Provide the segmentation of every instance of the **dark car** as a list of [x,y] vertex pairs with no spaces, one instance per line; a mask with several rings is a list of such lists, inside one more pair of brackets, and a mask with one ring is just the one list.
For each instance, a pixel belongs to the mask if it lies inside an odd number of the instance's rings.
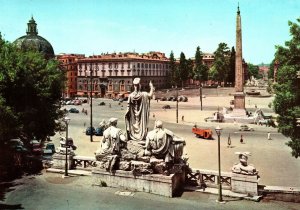
[[97,105],[102,106],[106,105],[105,104],[105,102],[101,102]]
[[171,109],[170,105],[165,105],[161,108],[166,109]]
[[103,128],[98,127],[98,128],[95,129],[95,135],[98,136],[103,136]]
[[161,97],[160,100],[162,101],[166,101],[168,99],[165,97]]
[[24,153],[28,153],[29,152],[27,148],[25,147],[23,142],[18,138],[16,139],[11,139],[7,142],[5,143],[9,148],[10,149],[13,151]]
[[72,108],[68,111],[71,113],[79,113],[79,110],[75,108]]
[[92,135],[90,134],[94,135],[95,133],[95,128],[93,127],[88,127],[86,130],[86,135]]
[[45,148],[45,150],[51,150],[53,154],[54,153],[56,152],[55,147],[56,146],[52,143],[48,143]]

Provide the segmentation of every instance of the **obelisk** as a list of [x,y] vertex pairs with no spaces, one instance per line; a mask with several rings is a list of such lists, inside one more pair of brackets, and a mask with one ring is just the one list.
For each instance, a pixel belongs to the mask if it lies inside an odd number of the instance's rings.
[[243,75],[244,77],[242,62],[242,37],[241,20],[240,11],[238,6],[236,21],[236,48],[235,69],[235,83],[234,104],[234,111],[235,115],[245,115],[245,97],[243,85]]

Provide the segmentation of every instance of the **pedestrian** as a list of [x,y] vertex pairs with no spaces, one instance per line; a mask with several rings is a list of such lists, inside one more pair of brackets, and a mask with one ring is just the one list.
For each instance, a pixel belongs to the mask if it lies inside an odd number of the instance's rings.
[[111,108],[111,103],[109,103],[109,108]]
[[257,105],[255,103],[255,109],[257,109]]
[[268,132],[267,137],[268,140],[271,140],[270,132]]
[[182,115],[182,122],[184,122],[184,115]]
[[158,100],[157,98],[157,102],[158,104]]
[[228,140],[228,142],[227,143],[229,148],[231,145],[231,138],[229,133]]
[[155,118],[155,113],[153,113],[153,118]]
[[84,127],[86,127],[86,122],[84,122]]
[[240,142],[241,143],[243,143],[243,135],[241,135]]

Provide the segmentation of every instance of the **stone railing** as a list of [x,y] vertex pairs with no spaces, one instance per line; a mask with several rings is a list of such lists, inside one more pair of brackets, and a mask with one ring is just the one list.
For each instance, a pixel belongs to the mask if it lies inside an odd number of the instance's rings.
[[96,166],[96,161],[95,157],[79,156],[73,156],[73,168],[82,169],[91,169],[91,168]]
[[[192,168],[187,174],[186,178],[187,184],[188,184],[211,187],[216,188],[218,187],[218,171],[208,170],[202,169],[198,169]],[[231,190],[231,177],[232,173],[230,172],[221,172],[221,178],[222,188]]]

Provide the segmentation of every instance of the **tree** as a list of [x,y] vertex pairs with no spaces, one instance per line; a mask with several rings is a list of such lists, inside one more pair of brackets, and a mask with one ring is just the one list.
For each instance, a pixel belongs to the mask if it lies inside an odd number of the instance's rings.
[[223,81],[225,85],[227,83],[230,67],[230,51],[226,43],[220,43],[218,46],[217,50],[214,53],[214,55],[215,59],[213,64],[214,68],[217,72],[217,74],[214,74],[215,79],[219,82]]
[[201,51],[199,45],[196,49],[195,58],[194,75],[194,77],[192,77],[196,80],[199,80],[199,85],[200,99],[201,111],[202,109],[202,82],[206,80],[207,80],[208,76],[208,67],[204,64],[203,63],[203,56]]
[[274,79],[274,65],[275,61],[274,58],[270,64],[269,70],[268,73],[268,79]]
[[176,60],[175,60],[173,51],[171,51],[169,61],[170,59],[170,66],[169,70],[170,68],[169,76],[170,80],[168,80],[173,87],[176,83],[176,70],[177,72]]
[[208,69],[207,65],[203,64],[203,55],[201,51],[199,45],[196,50],[195,57],[194,75],[194,77],[192,77],[196,80],[199,80],[200,83],[207,80],[208,78]]
[[299,125],[297,125],[297,118],[300,118],[300,82],[296,75],[300,68],[300,62],[299,64],[300,56],[300,28],[299,24],[300,22],[300,18],[296,20],[299,23],[294,23],[290,21],[288,23],[290,27],[291,40],[285,42],[285,47],[281,46],[276,46],[275,60],[278,61],[279,65],[277,75],[277,84],[274,85],[275,97],[273,103],[275,111],[278,115],[277,119],[279,131],[283,134],[291,139],[287,144],[292,150],[292,155],[297,159],[300,155],[300,132]]
[[228,82],[230,82],[233,87],[235,83],[235,58],[236,54],[235,49],[236,48],[232,47],[230,54],[229,68],[228,77]]
[[183,89],[183,82],[187,80],[189,75],[188,64],[184,53],[182,51],[180,55],[179,68],[179,72],[180,78],[179,78],[181,82],[182,87]]
[[252,75],[254,78],[261,78],[259,75],[259,68],[258,66],[251,63],[248,63],[248,68],[249,76],[251,79]]
[[57,127],[56,121],[62,116],[59,106],[59,102],[65,79],[62,71],[58,69],[58,62],[54,60],[45,60],[42,54],[34,51],[26,51],[18,50],[13,44],[6,42],[0,37],[0,107],[1,129],[3,124],[5,129],[0,131],[0,141],[2,142],[12,137],[16,137],[23,134],[30,138],[35,137],[39,139],[44,139],[49,135],[53,135]]

